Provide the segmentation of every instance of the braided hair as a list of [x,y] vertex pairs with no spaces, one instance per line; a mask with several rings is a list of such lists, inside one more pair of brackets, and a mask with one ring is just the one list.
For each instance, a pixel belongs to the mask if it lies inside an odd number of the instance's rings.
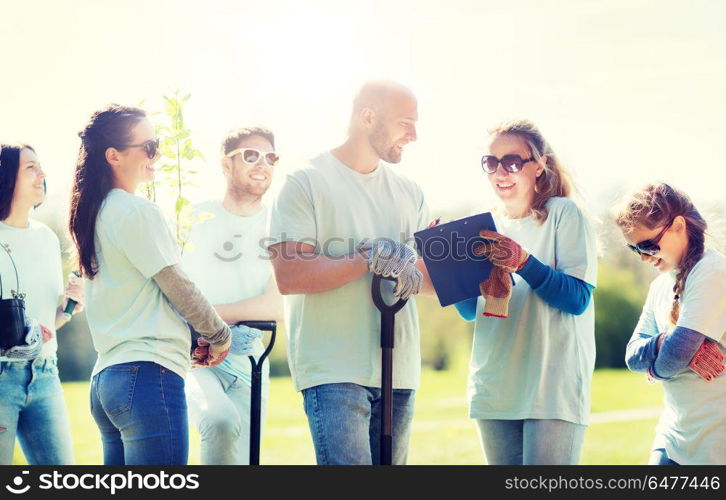
[[686,281],[690,272],[703,256],[705,249],[705,233],[708,225],[688,196],[683,192],[666,183],[656,183],[647,185],[630,196],[616,215],[616,224],[625,231],[631,231],[635,225],[639,224],[651,230],[672,222],[675,217],[680,216],[686,220],[686,231],[688,239],[688,247],[677,268],[673,291],[674,297],[670,315],[670,320],[673,325],[677,323],[680,311],[680,305],[679,301],[685,288]]

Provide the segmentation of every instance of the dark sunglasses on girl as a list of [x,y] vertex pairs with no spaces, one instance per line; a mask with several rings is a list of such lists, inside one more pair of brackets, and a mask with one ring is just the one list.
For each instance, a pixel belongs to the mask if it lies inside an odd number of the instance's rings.
[[226,156],[230,158],[239,153],[244,163],[251,165],[257,164],[261,157],[264,158],[264,161],[268,166],[273,167],[279,162],[279,155],[274,152],[270,152],[264,153],[256,149],[250,148],[240,148],[229,152]]
[[143,148],[145,151],[149,159],[153,159],[156,155],[158,151],[160,144],[160,138],[154,138],[139,144],[126,145],[124,148]]
[[655,238],[650,239],[640,242],[635,245],[627,244],[627,247],[636,254],[640,255],[655,256],[660,250],[659,242],[667,230],[672,225],[673,221],[671,221],[663,228]]
[[491,174],[495,173],[500,163],[505,171],[511,173],[516,173],[520,171],[527,162],[534,161],[533,157],[522,159],[519,155],[513,154],[502,156],[502,159],[492,155],[484,155],[481,159],[481,164],[482,168],[487,174]]

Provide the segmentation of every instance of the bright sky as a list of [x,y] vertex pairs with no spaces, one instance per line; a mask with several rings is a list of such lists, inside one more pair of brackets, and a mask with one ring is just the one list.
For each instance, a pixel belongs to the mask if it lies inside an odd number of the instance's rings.
[[657,179],[670,180],[701,203],[724,200],[722,142],[726,136],[726,29],[726,1],[664,1],[434,1],[412,0],[360,1],[173,1],[25,0],[21,2],[3,1],[0,8],[0,43],[2,70],[0,93],[0,141],[23,140],[35,146],[49,176],[50,200],[42,210],[55,210],[67,201],[79,140],[76,135],[94,110],[110,102],[159,108],[161,97],[177,87],[192,94],[185,116],[198,148],[205,154],[210,175],[199,176],[197,200],[218,196],[222,189],[218,146],[227,129],[259,123],[274,129],[282,162],[273,191],[279,188],[280,173],[344,140],[353,94],[366,78],[389,77],[411,85],[419,100],[419,141],[407,147],[399,170],[419,182],[434,212],[453,212],[487,203],[493,196],[478,163],[488,129],[502,119],[519,116],[533,119],[576,175],[583,189],[602,204],[618,189]]

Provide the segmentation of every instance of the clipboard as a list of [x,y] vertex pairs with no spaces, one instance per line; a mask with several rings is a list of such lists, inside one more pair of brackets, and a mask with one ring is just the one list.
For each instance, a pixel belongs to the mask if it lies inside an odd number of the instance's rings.
[[424,260],[441,305],[443,307],[480,295],[479,283],[487,279],[493,266],[484,256],[475,255],[473,249],[485,242],[479,235],[481,229],[497,230],[491,212],[481,214],[459,219],[414,233],[417,250]]

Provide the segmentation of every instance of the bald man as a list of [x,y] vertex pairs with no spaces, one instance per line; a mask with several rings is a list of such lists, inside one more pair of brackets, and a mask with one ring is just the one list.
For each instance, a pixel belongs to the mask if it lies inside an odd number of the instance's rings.
[[419,324],[414,296],[422,288],[432,291],[425,268],[413,249],[413,233],[427,225],[428,211],[421,189],[412,181],[398,175],[390,165],[400,163],[405,145],[416,140],[417,102],[410,89],[391,81],[367,82],[355,98],[347,140],[340,146],[319,156],[287,176],[283,187],[272,208],[269,249],[279,289],[285,297],[289,363],[296,390],[301,391],[319,465],[379,464],[381,397],[380,316],[371,299],[372,274],[383,274],[386,267],[397,267],[396,293],[402,297],[411,296],[406,306],[396,315],[393,384],[393,464],[405,464],[416,390],[420,376]]

